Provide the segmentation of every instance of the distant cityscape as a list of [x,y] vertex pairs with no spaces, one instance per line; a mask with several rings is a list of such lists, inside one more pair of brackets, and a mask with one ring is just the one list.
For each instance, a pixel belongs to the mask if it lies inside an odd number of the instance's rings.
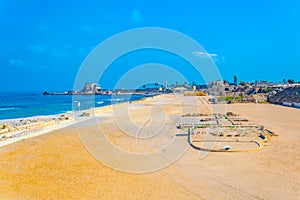
[[300,106],[300,83],[290,79],[289,80],[283,79],[283,81],[278,83],[263,81],[246,82],[242,81],[238,82],[237,76],[234,76],[233,82],[219,80],[210,82],[207,84],[186,83],[180,84],[179,83],[168,85],[166,81],[164,84],[154,83],[146,84],[136,89],[120,89],[110,90],[101,88],[100,84],[94,83],[85,83],[85,84],[82,90],[69,91],[65,92],[56,92],[52,93],[48,92],[44,92],[43,95],[108,95],[131,94],[148,94],[155,95],[167,93],[181,93],[186,96],[214,96],[210,99],[211,103],[259,103],[268,102],[272,103],[298,107]]
[[110,90],[102,88],[101,88],[100,84],[94,83],[85,83],[85,84],[82,90],[78,90],[63,92],[55,92],[51,93],[47,91],[44,92],[43,95],[101,95],[122,94],[132,94],[137,93],[135,94],[154,93],[169,93],[173,91],[167,87],[166,83],[165,85],[157,84],[159,83],[154,83],[146,84],[139,88],[135,89],[120,89]]

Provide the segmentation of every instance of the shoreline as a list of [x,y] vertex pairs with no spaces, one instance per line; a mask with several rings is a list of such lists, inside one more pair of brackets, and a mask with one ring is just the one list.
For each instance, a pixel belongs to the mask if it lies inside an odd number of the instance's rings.
[[[145,97],[137,100],[122,102],[104,106],[92,108],[87,109],[78,111],[70,111],[63,113],[54,114],[48,115],[40,115],[22,118],[4,119],[0,120],[0,125],[10,125],[17,122],[29,122],[33,121],[37,123],[43,122],[47,122],[47,120],[58,119],[66,115],[72,119],[66,119],[52,125],[48,126],[42,123],[40,128],[31,129],[26,127],[20,131],[13,132],[9,131],[2,133],[4,129],[0,130],[0,148],[14,143],[19,141],[24,140],[46,134],[53,131],[62,129],[73,125],[93,118],[94,117],[98,117],[102,114],[112,109],[112,107],[119,107],[126,104],[131,103],[138,103],[141,101],[147,101],[147,99],[154,98],[161,95],[158,95],[150,97]],[[10,136],[5,139],[1,139],[6,134]],[[19,134],[21,136],[15,136]],[[87,116],[84,115],[87,113]],[[26,124],[22,124],[25,126]]]
[[69,112],[77,111],[78,107],[77,106],[76,100],[81,102],[81,109],[86,109],[94,107],[96,108],[114,104],[119,103],[133,101],[150,97],[145,94],[140,94],[136,96],[129,95],[125,94],[115,95],[101,95],[100,97],[96,97],[100,95],[94,95],[94,98],[89,95],[74,95],[72,98],[72,95],[55,95],[48,97],[39,93],[23,93],[12,95],[15,93],[3,93],[3,98],[7,99],[7,102],[4,102],[0,107],[0,123],[3,121],[16,120],[24,118],[37,117],[37,116],[46,117],[52,115],[65,114]]
[[[64,115],[69,115],[73,119],[69,120],[64,120],[56,124],[49,127],[47,125],[39,130],[30,129],[26,129],[27,133],[23,134],[23,135],[2,140],[3,133],[2,133],[0,128],[0,148],[7,145],[12,144],[19,141],[38,136],[57,130],[68,127],[80,122],[85,121],[94,117],[99,117],[103,113],[109,111],[114,107],[119,107],[124,104],[133,103],[139,103],[146,100],[154,98],[158,96],[163,96],[166,94],[161,94],[156,96],[146,97],[136,100],[123,102],[92,108],[87,109],[78,111],[71,111],[60,113],[48,115],[39,115],[28,117],[21,118],[5,119],[0,119],[0,125],[9,124],[20,121],[31,121],[44,122],[42,120],[57,119]],[[281,105],[283,104],[268,103],[268,104],[281,107],[285,107],[295,109],[300,109],[293,106]],[[225,105],[254,105],[258,103],[236,103],[234,104],[222,104]],[[89,113],[88,116],[80,116],[85,114],[83,113]],[[19,132],[14,133],[19,135]],[[217,104],[210,104],[213,105],[219,105]]]

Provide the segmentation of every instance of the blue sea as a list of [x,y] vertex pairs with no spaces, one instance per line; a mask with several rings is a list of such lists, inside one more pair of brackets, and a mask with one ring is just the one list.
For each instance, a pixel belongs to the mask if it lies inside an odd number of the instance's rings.
[[82,110],[95,107],[100,107],[113,104],[125,102],[133,101],[145,98],[146,96],[141,94],[127,95],[73,95],[42,95],[42,93],[35,92],[27,93],[0,92],[0,119],[5,119],[22,118],[41,115],[49,115],[63,113],[74,110]]

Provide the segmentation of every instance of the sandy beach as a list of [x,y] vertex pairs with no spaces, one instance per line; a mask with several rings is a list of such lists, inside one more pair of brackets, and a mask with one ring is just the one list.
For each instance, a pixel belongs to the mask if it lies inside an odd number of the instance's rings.
[[[0,148],[0,199],[292,199],[296,200],[300,198],[300,137],[299,131],[300,113],[299,109],[267,104],[254,104],[212,105],[207,103],[206,97],[197,97],[197,112],[206,113],[212,110],[231,111],[265,126],[280,135],[271,139],[260,151],[248,153],[236,153],[212,152],[206,154],[189,146],[185,136],[177,136],[180,132],[173,126],[176,118],[186,112],[195,111],[194,101],[189,97],[184,97],[184,103],[178,101],[174,95],[162,95],[151,99],[130,104],[128,110],[124,110],[124,106],[117,105],[100,113],[97,118],[83,122],[42,135],[17,142]],[[105,135],[114,145],[132,153],[139,153],[146,150],[150,152],[159,149],[158,162],[168,158],[173,152],[177,153],[176,148],[163,147],[166,142],[176,140],[180,148],[184,149],[182,156],[167,167],[146,173],[128,173],[113,169],[95,158],[83,144],[93,144],[93,142],[102,142],[101,134]],[[142,126],[147,127],[147,123],[152,124],[157,131],[161,126],[160,121],[167,125],[163,128],[164,133],[160,136],[155,136],[150,143],[143,141],[136,147],[136,140],[126,134],[126,131],[135,133],[133,126],[126,126],[127,119],[131,121],[138,127]],[[130,157],[124,157],[125,162],[113,163],[123,169],[135,169],[140,160],[132,161]],[[152,137],[154,133],[141,130],[138,134],[145,137]],[[115,151],[105,150],[106,157],[115,158]],[[104,134],[95,131],[100,124]],[[156,121],[149,122],[149,116],[155,117]],[[119,126],[115,126],[117,119],[113,116],[118,116]]]

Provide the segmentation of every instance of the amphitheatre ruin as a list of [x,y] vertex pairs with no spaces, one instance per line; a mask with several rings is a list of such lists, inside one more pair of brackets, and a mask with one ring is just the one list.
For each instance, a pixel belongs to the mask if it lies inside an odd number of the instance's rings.
[[188,141],[190,145],[194,148],[202,151],[221,152],[248,152],[257,151],[263,148],[272,136],[279,136],[271,131],[267,129],[262,125],[256,123],[231,112],[227,112],[226,114],[222,114],[216,113],[211,114],[193,113],[195,114],[188,113],[181,116],[181,121],[176,127],[188,133]]

